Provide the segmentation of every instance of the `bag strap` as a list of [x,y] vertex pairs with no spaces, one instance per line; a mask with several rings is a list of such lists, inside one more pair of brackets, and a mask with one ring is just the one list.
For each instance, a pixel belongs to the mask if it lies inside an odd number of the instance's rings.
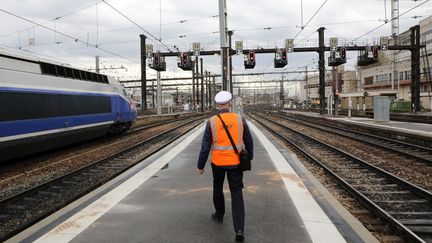
[[236,146],[235,145],[230,133],[229,132],[229,131],[225,123],[221,117],[220,114],[217,114],[217,115],[221,121],[227,135],[235,152],[237,154],[239,153]]

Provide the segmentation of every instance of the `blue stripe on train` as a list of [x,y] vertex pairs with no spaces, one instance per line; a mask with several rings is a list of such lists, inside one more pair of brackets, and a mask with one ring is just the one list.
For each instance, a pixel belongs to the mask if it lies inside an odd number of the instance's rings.
[[0,137],[3,137],[31,133],[45,131],[58,129],[75,127],[76,126],[87,125],[96,123],[112,121],[112,113],[106,113],[104,114],[78,116],[61,117],[38,119],[25,120],[2,122],[0,124]]
[[6,87],[1,87],[0,85],[0,91],[19,92],[33,93],[46,94],[60,94],[79,95],[83,95],[102,96],[112,96],[116,94],[103,93],[74,91],[58,90],[52,90],[40,89],[26,88]]
[[49,118],[35,119],[14,121],[0,122],[0,137],[3,137],[44,131],[78,126],[111,121],[115,122],[118,121],[123,122],[134,121],[136,118],[136,112],[130,109],[130,105],[121,95],[108,94],[64,91],[54,90],[42,90],[22,88],[16,88],[0,87],[0,91],[17,92],[30,92],[35,93],[58,94],[70,94],[86,96],[109,96],[111,99],[111,113],[96,114],[76,116],[57,117]]

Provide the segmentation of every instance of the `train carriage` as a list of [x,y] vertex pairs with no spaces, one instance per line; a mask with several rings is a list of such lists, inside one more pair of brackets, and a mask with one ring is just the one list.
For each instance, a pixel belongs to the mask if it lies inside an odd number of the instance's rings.
[[0,49],[0,161],[3,161],[30,154],[103,136],[107,134],[118,134],[127,130],[136,119],[136,112],[134,103],[130,100],[121,84],[113,78],[100,74],[74,68],[64,64],[42,60],[29,56],[13,53]]

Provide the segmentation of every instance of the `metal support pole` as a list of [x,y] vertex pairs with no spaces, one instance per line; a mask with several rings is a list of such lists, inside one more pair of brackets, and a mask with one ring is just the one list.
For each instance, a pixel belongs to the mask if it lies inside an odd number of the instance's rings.
[[334,104],[334,115],[337,116],[338,114],[338,108],[339,100],[338,96],[340,91],[339,88],[339,75],[338,68],[336,68],[336,82],[335,87]]
[[284,77],[283,74],[280,82],[280,106],[282,110],[284,107],[284,90],[283,81]]
[[309,67],[305,66],[305,81],[306,89],[305,87],[306,95],[306,107],[309,108],[310,106],[309,94],[308,79],[308,68]]
[[146,46],[145,44],[146,36],[142,34],[141,36],[140,34],[141,63],[141,110],[143,115],[146,110],[147,110],[147,95],[146,76]]
[[233,95],[233,88],[232,71],[232,61],[231,52],[230,54],[232,47],[232,39],[233,31],[228,31],[229,47],[229,70],[228,68],[229,76],[229,90]]
[[195,65],[196,70],[195,75],[196,73],[196,90],[195,88],[196,92],[196,103],[197,107],[202,104],[200,104],[199,87],[199,75],[200,77],[199,68],[199,59],[197,55],[195,58],[195,63],[196,67]]
[[209,72],[205,71],[205,81],[206,91],[205,95],[206,99],[206,107],[209,107],[209,80],[208,73]]
[[[213,76],[212,80],[213,94],[214,96],[216,94],[216,90],[215,77]],[[213,98],[212,95],[210,100],[212,103]],[[215,103],[213,101],[212,105],[213,103],[213,107],[215,107]]]
[[219,0],[219,23],[220,41],[221,51],[222,81],[222,88],[223,90],[227,90],[229,76],[228,73],[228,59],[229,55],[228,50],[229,52],[227,41],[227,15],[226,0]]
[[415,26],[410,28],[411,34],[411,46],[415,46],[415,48],[411,50],[411,94],[412,112],[421,112],[420,99],[420,25]]
[[191,110],[194,110],[195,108],[195,80],[195,64],[193,60],[192,63],[192,97],[191,106]]
[[[153,89],[151,93],[152,95],[152,108],[155,108],[155,90]],[[154,86],[154,81],[152,81],[152,85],[154,88],[155,84]]]
[[321,115],[325,114],[326,103],[325,94],[325,65],[324,56],[325,52],[324,37],[324,31],[325,29],[326,28],[322,27],[318,29],[319,37],[319,87],[320,107],[320,113]]
[[95,69],[96,73],[100,73],[99,62],[99,56],[96,56],[95,59]]
[[338,96],[339,88],[338,75],[339,77],[338,68],[335,66],[332,67],[333,81],[333,97],[334,97],[333,101],[334,111],[334,115],[338,115]]
[[162,97],[161,80],[161,76],[160,71],[157,71],[157,115],[161,115],[162,113]]
[[229,76],[228,73],[228,50],[230,50],[226,47],[223,47],[221,51],[222,51],[222,70],[222,90],[224,90],[228,91]]
[[[212,106],[212,87],[214,86],[212,86],[210,77],[208,77],[208,91],[209,89],[208,98],[209,107],[211,110]],[[210,75],[210,72],[207,74]]]
[[201,68],[200,72],[201,74],[201,100],[200,111],[203,112],[204,112],[204,105],[205,107],[204,98],[204,83],[203,66],[203,58],[200,58],[200,62]]

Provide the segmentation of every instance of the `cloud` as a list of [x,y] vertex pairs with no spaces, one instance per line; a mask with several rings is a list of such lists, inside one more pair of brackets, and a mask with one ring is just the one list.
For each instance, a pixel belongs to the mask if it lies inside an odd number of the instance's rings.
[[[86,66],[90,68],[94,66],[94,56],[99,55],[106,65],[126,65],[129,73],[113,73],[119,77],[130,78],[139,76],[140,44],[138,35],[145,33],[110,7],[100,1],[77,0],[73,1],[61,0],[1,0],[0,8],[39,23],[43,23],[50,28],[55,28],[59,31],[122,56],[126,59],[115,56],[96,48],[81,43],[39,27],[31,28],[32,24],[4,13],[0,13],[0,20],[4,23],[0,32],[0,46],[21,47],[31,51],[66,61],[78,67]],[[279,0],[254,1],[244,0],[229,0],[228,5],[228,27],[235,30],[233,41],[243,40],[246,48],[267,47],[282,47],[285,39],[294,37],[299,31],[302,23],[301,14],[301,1]],[[210,18],[219,13],[217,0],[208,1],[192,0],[186,1],[162,0],[162,40],[172,48],[176,46],[182,51],[191,49],[192,42],[202,42],[201,46],[207,50],[218,49],[219,33],[215,33],[219,30],[218,18]],[[307,39],[299,45],[316,45],[317,34],[316,30],[320,26],[326,27],[326,39],[332,36],[350,39],[355,38],[380,25],[385,17],[384,1],[368,0],[357,2],[342,0],[328,1],[298,36],[297,40]],[[159,1],[141,0],[108,0],[107,2],[123,13],[157,38],[159,38]],[[287,69],[295,70],[308,64],[310,68],[316,68],[313,58],[317,58],[317,53],[300,54],[291,52]],[[429,2],[405,15],[400,21],[401,32],[418,23],[418,19],[408,18],[412,16],[429,14],[432,4]],[[325,0],[303,0],[303,25],[309,20]],[[257,55],[257,65],[254,71],[261,70],[272,71],[274,54]],[[220,72],[220,56],[204,57],[205,69],[215,72]],[[382,35],[390,35],[390,23],[362,38],[371,41]],[[187,74],[176,67],[176,58],[167,58],[169,74],[178,76]],[[243,72],[243,56],[233,56],[233,65],[236,72]],[[400,1],[400,9],[401,13],[417,5],[421,1]],[[156,50],[163,50],[154,39],[149,36],[147,43],[153,43]],[[36,38],[36,46],[28,46],[28,38]],[[86,7],[87,8],[52,21],[55,18]],[[387,1],[387,18],[390,18],[390,1]],[[348,53],[348,57],[355,61],[356,53]],[[188,20],[182,24],[179,20]],[[149,70],[149,76],[155,73]],[[96,2],[98,15],[96,19]],[[272,27],[266,31],[264,27]]]

